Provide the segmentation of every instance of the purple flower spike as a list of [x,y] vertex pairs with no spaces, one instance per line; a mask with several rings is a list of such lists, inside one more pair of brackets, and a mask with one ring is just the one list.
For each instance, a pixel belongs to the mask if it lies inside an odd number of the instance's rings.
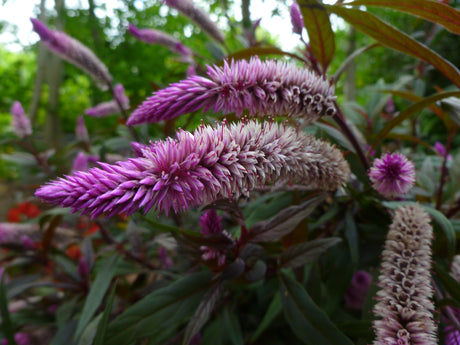
[[124,111],[125,110],[128,110],[130,106],[129,103],[129,99],[126,95],[123,87],[120,83],[114,86],[114,99],[109,101],[100,103],[93,107],[85,110],[85,114],[89,116],[96,117],[104,117],[119,113],[120,113],[120,103]]
[[405,194],[413,187],[415,180],[414,164],[401,153],[386,153],[379,159],[375,159],[373,165],[368,174],[374,189],[383,196],[389,198],[394,198],[401,194]]
[[162,2],[169,6],[178,10],[183,15],[188,17],[198,25],[205,32],[212,38],[218,42],[224,44],[225,38],[223,34],[216,25],[209,17],[205,11],[198,7],[190,0],[162,0]]
[[207,73],[210,79],[199,76],[194,76],[156,92],[134,111],[127,122],[128,126],[171,119],[183,114],[203,109],[206,111],[212,108],[214,112],[235,113],[239,118],[247,109],[250,117],[281,116],[303,117],[307,122],[311,122],[324,115],[336,115],[334,88],[326,81],[307,70],[278,61],[270,60],[264,62],[255,56],[249,62],[245,60],[225,62],[223,67],[209,66]]
[[205,236],[209,235],[218,234],[222,233],[223,229],[221,221],[222,221],[222,217],[219,217],[217,211],[214,209],[209,209],[211,210],[207,210],[201,217],[200,220],[200,224],[202,228],[201,233],[201,234]]
[[231,125],[224,124],[214,128],[202,125],[193,133],[178,131],[176,140],[169,138],[164,141],[158,141],[147,146],[137,145],[136,149],[138,157],[114,164],[100,163],[101,168],[93,168],[86,172],[79,172],[51,182],[36,191],[38,197],[48,202],[88,213],[93,217],[106,213],[110,216],[126,212],[128,215],[143,207],[145,213],[152,208],[167,213],[172,209],[176,212],[187,211],[192,207],[211,203],[219,199],[237,198],[242,195],[248,195],[251,190],[262,185],[279,180],[284,180],[308,184],[312,188],[331,190],[341,187],[349,177],[350,170],[340,151],[327,143],[297,131],[293,128],[270,122],[260,124],[254,121],[249,121]]
[[12,106],[10,111],[13,117],[12,126],[13,124],[13,129],[15,133],[18,137],[23,138],[32,134],[31,124],[29,119],[25,113],[23,108],[20,102],[15,101]]
[[62,32],[48,29],[44,23],[37,19],[31,18],[34,30],[40,37],[43,43],[54,53],[65,59],[70,63],[80,68],[91,76],[102,85],[106,86],[106,85],[111,83],[112,79],[107,68],[89,48],[85,46],[80,42]]
[[88,157],[83,152],[79,152],[75,158],[72,165],[72,172],[80,171],[84,171],[88,170]]
[[374,306],[374,314],[382,319],[374,321],[373,325],[376,335],[375,345],[400,344],[415,344],[434,345],[438,344],[436,337],[436,326],[433,320],[432,312],[434,308],[431,300],[433,293],[430,274],[431,262],[431,245],[433,233],[429,217],[419,204],[402,207],[396,210],[387,237],[382,255],[382,262],[378,284],[381,289],[377,294],[378,303]]
[[300,35],[302,34],[302,31],[304,27],[304,22],[302,14],[298,5],[295,1],[293,3],[290,8],[290,14],[292,26],[292,29],[293,33]]
[[77,140],[88,143],[89,141],[89,136],[87,128],[86,128],[83,116],[79,116],[77,120],[77,125],[75,129],[75,133]]
[[371,284],[372,280],[372,276],[366,271],[361,270],[356,272],[353,276],[351,283],[345,295],[345,302],[348,308],[355,310],[361,310],[364,304],[367,291]]
[[128,28],[130,33],[139,40],[149,44],[157,44],[162,45],[168,48],[173,52],[177,53],[185,57],[188,57],[192,55],[192,53],[190,49],[182,44],[179,40],[161,31],[152,29],[140,29],[133,25],[130,22]]

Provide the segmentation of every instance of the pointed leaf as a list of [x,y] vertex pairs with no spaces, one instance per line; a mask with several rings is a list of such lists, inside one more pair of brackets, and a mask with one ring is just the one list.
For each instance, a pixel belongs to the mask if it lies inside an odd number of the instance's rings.
[[106,292],[115,273],[117,266],[119,257],[113,254],[105,263],[98,272],[98,274],[95,280],[91,286],[89,293],[86,299],[84,307],[80,318],[78,324],[77,330],[75,333],[75,340],[79,337],[81,333],[93,316],[100,304]]
[[293,278],[283,272],[279,275],[281,283],[281,293],[284,312],[286,318],[292,330],[301,341],[308,345],[335,345],[339,344],[344,345],[352,345],[353,343],[344,334],[340,332],[336,325],[331,322],[326,314],[316,305],[302,285]]
[[454,8],[439,1],[425,0],[403,0],[405,1],[397,0],[357,0],[346,4],[352,6],[369,6],[384,7],[411,14],[443,26],[453,33],[460,34],[460,12]]
[[108,324],[111,313],[114,297],[115,295],[116,281],[110,293],[106,306],[102,315],[103,315],[98,325],[97,331],[95,336],[93,345],[102,345],[104,341],[104,339]]
[[395,127],[401,123],[426,107],[441,99],[453,96],[460,96],[460,91],[452,91],[448,92],[438,93],[433,95],[425,98],[423,100],[413,104],[402,111],[394,118],[388,122],[386,124],[375,137],[372,146],[373,150],[384,137]]
[[281,254],[280,259],[280,267],[285,268],[293,268],[298,267],[315,260],[322,254],[330,247],[333,246],[342,241],[339,237],[332,237],[330,238],[318,239],[295,245],[288,248]]
[[210,272],[199,272],[187,276],[163,288],[154,291],[130,307],[122,314],[117,317],[109,326],[106,336],[105,344],[109,345],[124,345],[132,343],[136,339],[148,337],[157,341],[161,341],[164,336],[163,332],[168,332],[171,328],[175,328],[191,317],[201,299],[202,294],[209,285],[211,277]]
[[188,345],[190,341],[195,334],[199,332],[209,319],[214,310],[216,305],[222,297],[223,289],[223,285],[221,281],[217,281],[208,291],[203,298],[186,328],[183,343],[183,345]]
[[281,300],[281,296],[279,292],[277,292],[274,297],[269,306],[261,322],[256,330],[250,339],[250,343],[254,343],[264,331],[269,327],[271,323],[279,314],[282,308]]
[[431,64],[453,82],[456,86],[460,87],[460,71],[450,62],[446,60],[441,56],[426,46],[413,39],[413,38],[378,18],[374,15],[368,12],[355,9],[342,7],[338,6],[326,5],[329,11],[333,12],[344,19],[358,30],[380,42],[383,45],[414,57]]
[[313,54],[322,66],[323,72],[326,72],[328,67],[334,56],[335,50],[335,40],[334,33],[332,30],[328,14],[324,6],[323,6],[315,0],[300,0],[298,3],[300,7],[304,21],[304,24],[307,30],[309,39],[310,48]]
[[258,222],[251,228],[250,233],[253,237],[250,241],[257,242],[267,242],[276,241],[290,232],[317,207],[320,203],[324,201],[326,194],[321,194],[308,200],[300,205],[291,206],[281,211],[274,217],[267,221]]
[[436,262],[434,265],[434,269],[436,273],[436,275],[440,280],[442,282],[443,286],[452,298],[460,302],[460,282],[458,282],[448,273],[438,264]]
[[6,287],[4,282],[5,274],[2,274],[0,278],[0,305],[1,321],[0,328],[2,332],[8,341],[9,344],[15,344],[14,337],[14,332],[8,307]]

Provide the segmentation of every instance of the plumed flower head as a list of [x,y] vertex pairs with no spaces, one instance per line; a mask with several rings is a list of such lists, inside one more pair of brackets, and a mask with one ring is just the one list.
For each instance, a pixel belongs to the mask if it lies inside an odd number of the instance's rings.
[[225,42],[225,38],[221,30],[217,26],[209,17],[205,11],[195,5],[193,1],[189,0],[163,0],[161,1],[170,7],[177,9],[180,13],[189,18],[193,21],[205,32],[212,38],[218,42],[223,44]]
[[414,164],[401,153],[386,153],[379,159],[375,159],[373,165],[368,174],[374,189],[376,190],[382,195],[389,198],[395,197],[401,194],[405,194],[413,187],[415,180]]
[[107,68],[88,47],[84,46],[82,43],[62,32],[50,30],[46,25],[39,20],[34,18],[30,18],[34,30],[40,37],[43,43],[53,52],[65,59],[72,64],[80,68],[91,76],[102,85],[107,85],[113,80]]
[[36,195],[46,201],[88,213],[94,217],[106,213],[113,215],[123,213],[131,214],[142,207],[146,213],[153,207],[166,214],[172,209],[176,212],[186,211],[195,206],[206,205],[220,199],[238,198],[242,195],[248,195],[252,189],[279,179],[307,184],[312,188],[331,190],[341,187],[349,177],[350,170],[340,151],[328,144],[289,127],[270,122],[260,124],[254,121],[249,121],[230,125],[225,124],[214,127],[201,125],[193,134],[185,131],[178,131],[176,140],[171,138],[146,145],[134,145],[137,157],[111,165],[106,163],[100,163],[101,168],[93,168],[86,172],[77,172],[73,175],[53,181],[37,190]]
[[25,113],[23,108],[20,102],[15,101],[12,106],[10,111],[13,117],[12,123],[15,134],[20,137],[23,138],[32,134],[32,130],[30,121]]
[[121,112],[120,104],[123,110],[128,110],[130,106],[129,99],[126,95],[123,87],[120,83],[114,86],[114,98],[109,101],[100,103],[93,107],[85,110],[85,114],[92,117],[104,117],[119,113]]
[[378,303],[374,306],[374,314],[382,319],[374,321],[374,328],[376,335],[375,345],[400,344],[413,344],[436,345],[436,326],[431,312],[434,308],[432,301],[433,289],[430,282],[431,254],[431,244],[433,233],[429,217],[419,204],[399,208],[394,214],[392,223],[389,230],[382,255],[382,262],[378,284],[381,289],[377,294]]
[[139,40],[149,44],[157,44],[162,45],[168,48],[173,52],[180,54],[185,57],[192,55],[192,53],[190,49],[182,44],[180,41],[164,32],[157,30],[147,28],[143,29],[138,28],[130,23],[128,28],[130,33]]
[[301,117],[307,122],[311,122],[325,115],[334,116],[336,112],[334,90],[329,83],[311,72],[283,62],[274,60],[262,61],[258,57],[253,57],[248,61],[244,60],[225,62],[223,67],[209,66],[207,73],[210,79],[199,76],[192,76],[187,79],[156,92],[131,114],[127,124],[134,125],[149,122],[157,122],[177,117],[177,116],[202,109],[206,111],[212,108],[214,112],[235,113],[239,118],[246,109],[249,116],[284,116]]
[[290,8],[290,14],[292,26],[292,29],[294,33],[301,35],[304,25],[303,17],[298,4],[294,1]]

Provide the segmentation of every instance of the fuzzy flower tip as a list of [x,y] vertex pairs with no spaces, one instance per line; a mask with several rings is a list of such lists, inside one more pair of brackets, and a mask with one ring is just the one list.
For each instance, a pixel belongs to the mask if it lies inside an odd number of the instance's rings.
[[128,110],[130,106],[129,99],[126,95],[123,87],[120,83],[114,86],[114,98],[109,101],[100,103],[93,107],[85,110],[85,114],[92,117],[106,117],[115,114],[120,113],[120,104],[123,111],[124,110]]
[[365,300],[366,294],[371,284],[372,280],[372,276],[366,271],[361,270],[354,273],[350,286],[346,291],[345,298],[345,302],[347,307],[353,310],[362,310]]
[[295,2],[294,1],[290,8],[290,14],[292,26],[292,29],[295,34],[297,34],[301,35],[304,25],[303,17],[299,7],[297,3]]
[[133,147],[138,157],[114,164],[100,163],[101,168],[93,168],[86,172],[77,172],[73,175],[53,181],[37,190],[36,195],[45,201],[89,213],[93,218],[106,212],[110,216],[126,212],[129,215],[142,207],[145,213],[153,207],[166,214],[172,209],[176,212],[183,212],[195,206],[205,205],[224,198],[237,198],[242,195],[248,195],[251,190],[262,185],[282,179],[289,181],[308,184],[312,189],[333,190],[342,186],[348,178],[350,173],[349,167],[339,150],[329,144],[297,131],[293,128],[270,122],[260,124],[255,121],[248,121],[230,125],[225,124],[214,127],[202,125],[193,133],[179,130],[176,140],[170,138],[147,145],[137,145]]
[[13,124],[13,129],[16,135],[23,138],[32,134],[31,124],[29,119],[25,113],[23,108],[20,102],[15,101],[12,106],[10,111],[13,117],[12,126]]
[[373,165],[368,174],[374,189],[376,190],[382,195],[389,198],[394,198],[401,194],[405,194],[413,187],[415,180],[414,164],[401,153],[386,153],[379,159],[375,159]]
[[374,314],[382,319],[374,321],[374,329],[376,333],[376,339],[373,345],[402,344],[408,344],[433,345],[437,344],[436,333],[436,327],[432,316],[433,304],[430,299],[433,294],[433,289],[430,284],[431,252],[431,245],[433,233],[429,217],[419,204],[399,208],[395,213],[387,237],[382,255],[382,262],[378,285],[381,289],[377,294],[378,303],[374,306]]
[[192,55],[192,53],[190,49],[182,44],[179,40],[161,31],[152,29],[140,29],[133,25],[134,24],[129,23],[128,29],[131,34],[139,40],[149,44],[157,44],[162,45],[168,48],[173,52],[177,53],[185,57]]
[[[223,229],[221,221],[222,221],[222,217],[219,217],[217,211],[214,209],[210,209],[205,212],[200,219],[200,224],[202,228],[200,232],[204,237],[215,235],[223,235],[229,239],[229,240],[233,241],[230,235]],[[226,251],[213,248],[206,246],[201,246],[200,249],[203,253],[201,258],[206,261],[211,260],[216,260],[218,265],[221,266],[225,264],[226,258]]]
[[244,60],[225,62],[223,67],[208,67],[207,73],[210,79],[199,76],[194,76],[156,92],[134,111],[128,120],[127,125],[135,125],[148,122],[157,122],[174,118],[180,115],[201,109],[228,114],[234,112],[239,118],[247,109],[249,116],[282,116],[303,117],[307,122],[311,122],[324,115],[336,115],[334,90],[329,83],[311,72],[283,62],[274,60],[262,61],[255,56],[248,61]]
[[40,37],[43,43],[54,53],[60,56],[72,64],[80,68],[91,76],[102,85],[111,84],[112,78],[107,68],[90,49],[77,40],[60,31],[53,31],[46,27],[46,25],[39,20],[34,18],[30,18],[34,30]]
[[83,116],[79,116],[77,120],[77,124],[75,128],[75,133],[77,140],[81,141],[82,142],[89,142],[89,134],[87,129],[85,125],[85,122]]
[[205,11],[195,5],[193,1],[189,0],[161,0],[168,6],[177,9],[180,13],[189,18],[193,21],[205,32],[212,38],[218,42],[224,44],[225,38],[222,32],[217,26],[209,17]]

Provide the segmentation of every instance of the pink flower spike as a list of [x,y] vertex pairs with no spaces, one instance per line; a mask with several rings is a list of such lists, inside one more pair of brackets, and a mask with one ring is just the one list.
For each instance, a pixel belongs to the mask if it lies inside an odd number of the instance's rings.
[[72,165],[72,173],[76,172],[77,171],[84,171],[88,170],[88,159],[84,152],[79,152],[75,158]]
[[89,136],[88,131],[85,125],[85,122],[83,116],[79,116],[77,120],[77,124],[75,130],[75,134],[78,141],[89,143]]
[[303,17],[298,4],[294,1],[291,6],[290,9],[290,13],[293,33],[300,35],[302,34],[302,31],[304,27],[304,22]]
[[129,23],[128,29],[131,34],[139,40],[149,44],[157,44],[162,45],[170,49],[172,52],[177,53],[185,57],[188,57],[192,55],[192,51],[187,47],[183,45],[180,41],[164,32],[157,30],[145,28],[146,29],[140,29],[133,25],[134,24]]
[[356,272],[355,273],[349,287],[346,292],[345,297],[345,303],[347,307],[353,310],[361,310],[364,304],[367,291],[371,284],[372,280],[372,276],[366,271],[361,270]]
[[453,159],[452,155],[447,155],[447,158],[446,156],[447,152],[445,146],[440,142],[436,142],[433,147],[433,148],[440,156],[444,157],[446,157],[447,161],[448,159],[449,161]]
[[12,125],[15,133],[18,137],[23,138],[32,134],[31,124],[29,119],[25,113],[23,108],[20,102],[15,101],[12,106],[10,111],[13,117]]
[[244,60],[225,62],[223,67],[215,66],[208,66],[208,78],[196,75],[156,92],[131,114],[127,122],[128,126],[171,119],[181,115],[202,109],[206,111],[211,109],[215,112],[221,112],[225,114],[234,113],[240,118],[245,111],[250,117],[279,116],[302,117],[305,123],[309,123],[323,116],[334,116],[336,112],[334,89],[327,81],[308,70],[276,60],[261,61],[258,57],[253,57],[248,61]]
[[113,99],[109,101],[100,103],[93,107],[85,110],[85,114],[92,117],[105,117],[119,113],[120,113],[120,104],[123,110],[128,110],[130,106],[129,99],[126,95],[123,87],[120,83],[114,86],[114,92]]
[[368,174],[374,189],[383,196],[389,198],[393,198],[406,193],[413,187],[415,180],[415,175],[414,164],[401,153],[387,153],[382,155],[380,159],[375,159],[373,165]]
[[43,43],[54,53],[58,55],[72,64],[78,67],[90,75],[102,86],[106,86],[111,83],[112,78],[107,68],[90,49],[77,40],[60,31],[55,31],[48,29],[44,23],[37,19],[31,18],[34,30],[40,37]]

